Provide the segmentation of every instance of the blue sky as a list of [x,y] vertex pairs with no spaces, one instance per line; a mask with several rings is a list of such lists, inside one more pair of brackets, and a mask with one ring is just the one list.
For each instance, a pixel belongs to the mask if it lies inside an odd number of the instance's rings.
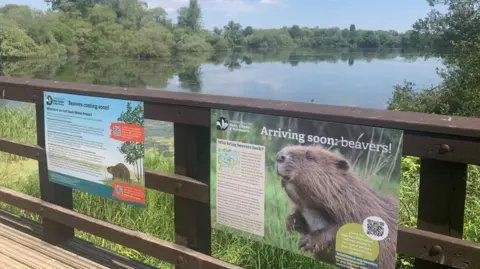
[[[352,23],[356,24],[358,29],[391,29],[402,31],[409,29],[414,22],[427,14],[430,8],[425,0],[199,0],[203,11],[203,20],[204,26],[210,29],[216,26],[223,26],[230,20],[238,21],[244,26],[250,25],[256,28],[277,28],[291,25],[328,27],[335,26],[346,28]],[[166,9],[172,18],[176,18],[176,10],[180,7],[188,4],[188,0],[146,0],[150,7],[160,6]],[[0,0],[0,4],[10,3],[25,4],[44,10],[49,7],[42,0]]]

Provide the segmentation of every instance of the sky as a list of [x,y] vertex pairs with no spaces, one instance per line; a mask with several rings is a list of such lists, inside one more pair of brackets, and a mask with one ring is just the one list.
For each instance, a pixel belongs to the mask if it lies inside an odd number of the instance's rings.
[[[318,26],[322,28],[336,26],[347,29],[351,23],[355,24],[357,29],[378,29],[404,31],[408,30],[417,19],[425,17],[431,8],[425,0],[199,0],[203,13],[203,24],[205,28],[222,27],[230,20],[238,21],[244,26],[251,26],[255,28],[280,28],[284,26],[290,26],[294,24],[312,27]],[[171,18],[176,18],[176,10],[180,7],[188,5],[188,0],[145,0],[150,7],[160,6],[168,11]],[[48,7],[43,0],[0,0],[0,6],[7,3],[26,4],[38,9],[46,10]]]

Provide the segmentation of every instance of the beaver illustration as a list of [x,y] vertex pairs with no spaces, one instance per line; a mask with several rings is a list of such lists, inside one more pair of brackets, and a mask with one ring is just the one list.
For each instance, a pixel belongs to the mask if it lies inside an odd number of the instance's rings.
[[130,172],[126,166],[126,165],[122,163],[119,163],[114,166],[107,167],[107,171],[111,174],[112,174],[112,178],[113,180],[117,179],[121,179],[127,182],[130,182]]
[[303,250],[311,252],[315,258],[332,263],[335,263],[335,239],[337,230],[342,226],[349,223],[357,223],[362,224],[367,217],[374,216],[382,218],[388,226],[389,232],[388,237],[380,242],[379,266],[373,268],[395,268],[396,258],[397,221],[398,211],[397,201],[391,197],[377,192],[371,189],[364,180],[360,179],[353,171],[348,161],[341,156],[318,146],[287,146],[277,153],[276,160],[276,167],[277,173],[281,179],[282,186],[291,203],[292,211],[287,218],[287,231],[292,232],[296,231],[302,234],[299,247]]

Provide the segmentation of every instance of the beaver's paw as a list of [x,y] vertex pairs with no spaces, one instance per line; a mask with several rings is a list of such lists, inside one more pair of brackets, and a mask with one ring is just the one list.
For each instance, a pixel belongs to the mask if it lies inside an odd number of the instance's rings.
[[292,233],[296,231],[297,225],[296,215],[294,214],[290,214],[292,215],[287,216],[286,223],[286,227],[288,232]]
[[303,216],[299,211],[295,211],[295,212],[288,216],[286,221],[287,225],[287,231],[291,233],[296,232],[298,232],[302,234],[305,234],[309,232],[308,226]]
[[331,238],[329,238],[327,234],[321,231],[316,231],[302,237],[300,241],[300,245],[299,246],[302,251],[306,252],[310,252],[313,254],[320,252],[329,252],[332,245],[332,241]]
[[301,251],[305,252],[309,252],[313,250],[314,246],[312,240],[311,235],[307,234],[302,237],[299,243],[299,247]]

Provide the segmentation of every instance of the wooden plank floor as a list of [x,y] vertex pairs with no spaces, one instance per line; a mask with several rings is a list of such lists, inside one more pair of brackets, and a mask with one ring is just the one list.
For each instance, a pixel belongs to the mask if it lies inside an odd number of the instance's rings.
[[0,269],[87,269],[91,268],[108,269],[112,268],[119,269],[150,269],[154,268],[111,252],[77,238],[59,246],[52,245],[41,240],[41,226],[37,223],[30,220],[13,215],[0,209]]

